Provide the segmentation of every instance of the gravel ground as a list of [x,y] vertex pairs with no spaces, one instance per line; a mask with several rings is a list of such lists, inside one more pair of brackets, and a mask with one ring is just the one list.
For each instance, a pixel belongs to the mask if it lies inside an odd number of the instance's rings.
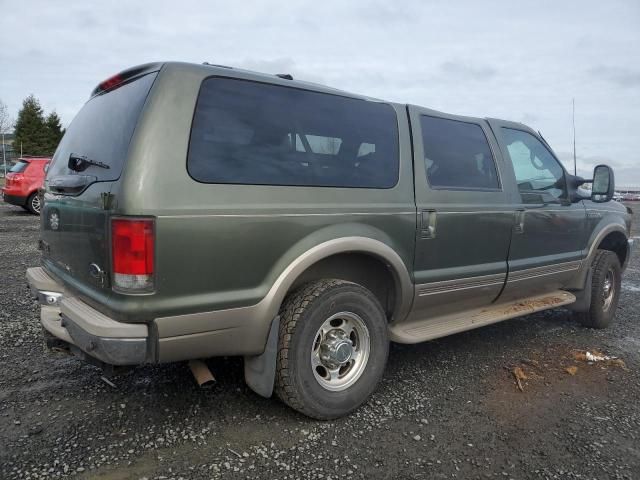
[[[392,345],[386,376],[374,397],[350,417],[331,422],[312,421],[288,409],[276,399],[261,399],[244,385],[240,359],[213,359],[208,363],[219,381],[212,389],[198,390],[185,364],[138,367],[113,379],[114,388],[101,380],[101,371],[72,357],[45,351],[41,337],[36,303],[26,294],[25,269],[38,264],[38,220],[17,208],[0,205],[0,477],[4,478],[57,478],[66,477],[110,479],[151,478],[499,478],[640,479],[640,401],[640,260],[637,254],[626,273],[615,326],[603,332],[580,328],[565,310],[544,312],[419,345]],[[574,359],[575,352],[595,350],[622,358],[626,366],[591,364]],[[518,366],[523,370],[522,391],[518,388],[512,371]],[[573,376],[565,369],[578,366]]]

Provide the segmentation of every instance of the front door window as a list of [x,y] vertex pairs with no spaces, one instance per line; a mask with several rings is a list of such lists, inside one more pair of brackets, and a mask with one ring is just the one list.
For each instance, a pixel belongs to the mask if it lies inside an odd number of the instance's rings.
[[502,133],[515,173],[516,181],[524,203],[544,203],[550,199],[554,200],[566,197],[566,182],[563,168],[542,142],[528,132],[509,128],[502,128]]

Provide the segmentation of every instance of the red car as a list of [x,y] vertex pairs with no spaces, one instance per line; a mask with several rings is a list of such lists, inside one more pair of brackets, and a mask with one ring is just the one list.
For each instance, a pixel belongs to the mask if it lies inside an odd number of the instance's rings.
[[43,184],[46,173],[45,170],[51,159],[47,157],[28,157],[26,158],[20,158],[16,164],[7,173],[5,181],[5,185],[2,189],[2,197],[5,202],[15,205],[20,206],[34,214],[39,215],[41,206],[38,194],[38,190]]

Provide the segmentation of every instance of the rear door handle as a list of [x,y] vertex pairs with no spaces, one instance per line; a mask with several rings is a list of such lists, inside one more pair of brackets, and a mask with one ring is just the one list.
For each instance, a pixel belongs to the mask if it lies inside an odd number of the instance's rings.
[[436,237],[436,210],[421,210],[421,219],[420,223],[421,233],[421,239],[432,239]]

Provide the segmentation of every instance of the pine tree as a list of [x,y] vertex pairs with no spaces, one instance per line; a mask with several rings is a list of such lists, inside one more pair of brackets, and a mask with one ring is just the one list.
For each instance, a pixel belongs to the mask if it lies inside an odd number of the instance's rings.
[[52,156],[54,154],[57,147],[64,134],[64,130],[62,128],[61,121],[59,117],[55,111],[52,111],[47,117],[45,122],[47,131],[47,151],[46,155]]
[[16,151],[22,150],[24,155],[48,155],[48,130],[45,123],[43,110],[39,102],[34,95],[30,95],[23,101],[23,105],[19,113],[15,125],[14,147]]

